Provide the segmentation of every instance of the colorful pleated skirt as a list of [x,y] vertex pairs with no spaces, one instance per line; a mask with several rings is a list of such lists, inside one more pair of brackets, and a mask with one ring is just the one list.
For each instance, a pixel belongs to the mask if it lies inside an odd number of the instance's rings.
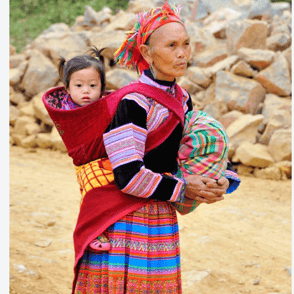
[[108,238],[111,244],[111,249],[107,252],[100,252],[94,251],[88,248],[85,252],[79,263],[75,294],[99,294],[129,294],[133,293],[148,294],[182,293],[181,286],[180,260],[179,237],[177,218],[175,209],[167,202],[161,201],[154,201],[135,211],[127,215],[108,228],[105,234]]

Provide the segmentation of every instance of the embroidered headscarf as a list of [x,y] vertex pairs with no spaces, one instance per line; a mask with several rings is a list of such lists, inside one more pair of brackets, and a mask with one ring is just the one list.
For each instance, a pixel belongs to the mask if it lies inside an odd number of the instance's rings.
[[165,4],[161,7],[154,8],[144,13],[137,13],[136,20],[133,29],[127,33],[127,37],[126,39],[114,54],[115,61],[120,65],[126,67],[135,69],[141,74],[144,70],[149,68],[149,65],[143,57],[139,51],[139,47],[146,42],[149,37],[156,29],[165,24],[171,22],[178,22],[184,25],[180,18],[179,14],[180,14],[181,5],[175,6],[165,2]]

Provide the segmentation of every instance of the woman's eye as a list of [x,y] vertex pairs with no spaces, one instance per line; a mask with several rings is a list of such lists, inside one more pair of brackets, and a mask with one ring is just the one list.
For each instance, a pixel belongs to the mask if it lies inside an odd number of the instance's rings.
[[175,45],[176,44],[173,43],[169,44],[169,47],[174,47]]

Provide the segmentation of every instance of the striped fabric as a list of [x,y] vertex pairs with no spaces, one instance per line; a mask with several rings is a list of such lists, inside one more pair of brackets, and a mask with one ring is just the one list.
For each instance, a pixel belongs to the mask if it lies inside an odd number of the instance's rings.
[[[196,174],[216,179],[226,175],[228,148],[228,138],[222,125],[213,118],[202,111],[191,111],[186,114],[184,132],[178,155],[180,168],[177,176],[186,176],[190,174]],[[199,205],[196,201],[186,197],[183,197],[181,201],[173,203],[178,212],[183,215],[191,212],[196,209]]]
[[128,294],[135,293],[154,294],[161,293],[177,294],[181,293],[180,257],[179,244],[179,237],[176,213],[172,206],[166,202],[162,201],[155,201],[124,217],[113,225],[109,227],[105,234],[110,241],[111,245],[111,250],[106,253],[101,253],[93,251],[89,249],[85,253],[81,260],[78,279],[76,285],[75,294],[89,293],[93,294],[97,293],[110,294]]

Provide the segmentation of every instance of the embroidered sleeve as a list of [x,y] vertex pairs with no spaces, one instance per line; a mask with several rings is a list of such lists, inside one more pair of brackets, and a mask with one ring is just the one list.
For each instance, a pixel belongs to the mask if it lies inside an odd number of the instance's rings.
[[227,189],[226,193],[229,194],[233,192],[239,187],[241,180],[235,170],[232,164],[228,161],[227,164],[227,168],[225,172],[225,176],[229,181],[230,184],[228,189]]
[[185,181],[175,176],[157,173],[145,167],[143,158],[145,153],[145,144],[147,136],[147,123],[148,101],[137,101],[135,95],[127,95],[119,104],[116,114],[108,128],[103,136],[105,148],[112,166],[115,180],[117,185],[120,190],[131,195],[144,198],[149,198],[161,200],[168,200],[174,202],[183,197],[186,187]]

